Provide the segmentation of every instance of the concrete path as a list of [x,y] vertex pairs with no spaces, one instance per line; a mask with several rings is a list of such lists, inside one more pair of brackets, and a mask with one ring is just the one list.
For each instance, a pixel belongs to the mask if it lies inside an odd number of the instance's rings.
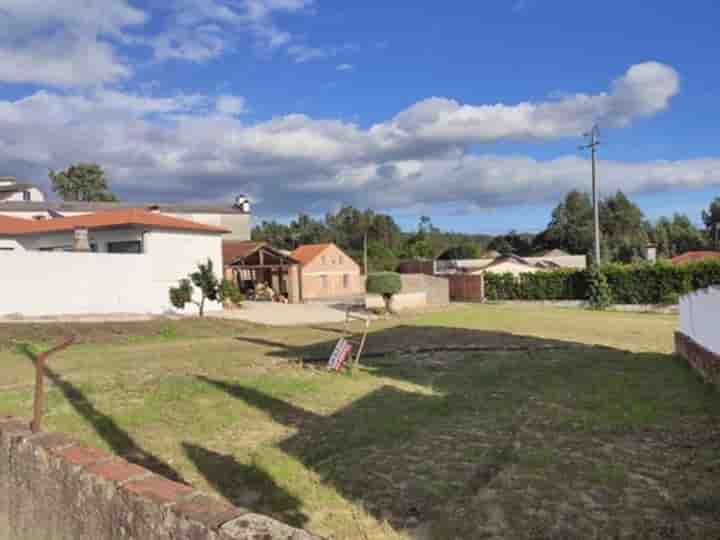
[[258,324],[274,326],[288,326],[318,324],[344,323],[346,306],[342,304],[284,304],[268,302],[255,302],[245,301],[239,310],[209,313],[207,317],[242,320]]

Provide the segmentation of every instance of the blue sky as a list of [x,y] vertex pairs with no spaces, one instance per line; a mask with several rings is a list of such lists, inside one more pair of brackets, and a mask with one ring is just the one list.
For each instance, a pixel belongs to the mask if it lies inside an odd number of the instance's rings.
[[651,219],[680,210],[699,222],[699,214],[720,191],[720,148],[716,23],[720,18],[720,5],[709,0],[637,2],[606,1],[599,5],[559,0],[414,1],[242,0],[50,0],[41,3],[1,0],[0,19],[0,172],[46,184],[47,171],[89,159],[106,166],[113,188],[126,200],[223,201],[242,191],[253,197],[257,216],[285,219],[300,210],[320,214],[346,203],[392,212],[407,229],[424,213],[444,228],[472,232],[542,229],[552,207],[567,189],[589,187],[588,158],[576,150],[582,131],[596,121],[603,131],[599,180],[606,192],[622,188],[636,200]]

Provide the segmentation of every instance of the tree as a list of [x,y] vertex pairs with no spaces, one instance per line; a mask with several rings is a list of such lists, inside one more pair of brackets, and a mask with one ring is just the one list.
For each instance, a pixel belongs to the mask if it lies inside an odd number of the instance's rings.
[[493,250],[505,255],[515,254],[521,256],[528,256],[532,251],[534,237],[529,234],[518,234],[515,230],[511,230],[508,234],[495,237],[488,246],[489,250]]
[[574,190],[567,194],[564,200],[553,210],[551,220],[546,229],[540,234],[536,244],[540,249],[562,249],[572,254],[582,255],[586,254],[591,250],[593,243],[593,209],[589,194]]
[[599,210],[602,241],[612,260],[629,263],[642,257],[648,242],[648,235],[646,231],[644,216],[640,208],[627,197],[621,190],[614,195],[601,201]]
[[[206,264],[200,263],[197,270],[189,275],[189,279],[185,278],[180,280],[178,287],[172,287],[169,291],[170,300],[173,306],[179,309],[184,309],[187,303],[192,303],[198,306],[200,318],[204,316],[205,300],[222,301],[222,292],[221,285],[214,273],[212,260],[208,259]],[[193,285],[199,288],[200,296],[200,300],[193,300],[194,291]]]
[[385,303],[386,311],[392,312],[392,297],[400,292],[402,288],[402,282],[400,274],[393,272],[380,272],[369,274],[366,281],[366,289],[368,293],[381,295]]
[[720,249],[720,197],[716,197],[710,204],[708,211],[702,210],[702,219],[705,225],[712,246],[716,249]]
[[702,231],[697,228],[686,215],[677,213],[671,219],[664,217],[660,218],[654,226],[650,225],[647,228],[649,237],[657,245],[658,255],[670,258],[686,252],[705,248],[707,245],[707,240]]
[[478,245],[470,242],[466,242],[449,248],[438,257],[440,259],[447,260],[480,259],[481,250]]
[[50,171],[49,175],[52,185],[53,191],[66,201],[89,201],[112,202],[117,200],[116,196],[110,192],[104,170],[96,163],[79,163],[70,167],[65,171]]

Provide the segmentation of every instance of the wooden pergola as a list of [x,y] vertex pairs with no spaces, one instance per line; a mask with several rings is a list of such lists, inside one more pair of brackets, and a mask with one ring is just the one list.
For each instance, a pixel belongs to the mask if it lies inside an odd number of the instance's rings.
[[285,296],[290,303],[299,303],[301,299],[299,263],[286,253],[263,242],[223,242],[223,254],[226,270],[230,271],[241,290],[246,291],[254,289],[260,284],[269,285],[277,294]]

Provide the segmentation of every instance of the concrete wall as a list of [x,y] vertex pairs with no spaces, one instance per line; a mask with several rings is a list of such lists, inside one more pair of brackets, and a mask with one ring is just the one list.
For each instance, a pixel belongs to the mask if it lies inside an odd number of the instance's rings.
[[402,286],[402,293],[426,293],[426,303],[429,305],[446,305],[450,303],[449,288],[449,283],[447,278],[438,277],[421,274],[401,274]]
[[365,280],[357,263],[334,245],[331,245],[315,258],[307,264],[303,265],[301,272],[302,288],[302,296],[304,300],[342,298],[360,295],[365,293]]
[[[427,296],[426,292],[420,292],[402,293],[393,296],[392,303],[392,309],[395,311],[401,311],[411,309],[418,309],[428,305]],[[385,304],[383,298],[379,295],[373,294],[368,294],[365,298],[365,304],[367,309],[385,309]]]
[[42,433],[31,435],[26,424],[8,417],[0,417],[0,540],[118,540],[122,539],[163,540],[318,540],[307,532],[290,527],[269,517],[231,506],[211,498],[187,485],[173,482],[115,456],[84,445],[62,434]]
[[706,349],[716,354],[720,354],[720,287],[712,287],[707,289],[699,290],[681,297],[680,302],[680,331]]
[[[209,256],[213,262],[216,274],[220,279],[222,270],[221,236],[182,232],[152,231],[145,234],[146,254],[125,254],[17,251],[0,251],[0,267],[2,271],[0,282],[0,315],[19,314],[30,317],[37,316],[121,313],[140,313],[159,314],[176,312],[169,302],[168,289],[197,268],[197,263],[206,261]],[[222,309],[218,303],[207,303],[207,311]],[[183,313],[196,313],[196,306],[189,306]]]

